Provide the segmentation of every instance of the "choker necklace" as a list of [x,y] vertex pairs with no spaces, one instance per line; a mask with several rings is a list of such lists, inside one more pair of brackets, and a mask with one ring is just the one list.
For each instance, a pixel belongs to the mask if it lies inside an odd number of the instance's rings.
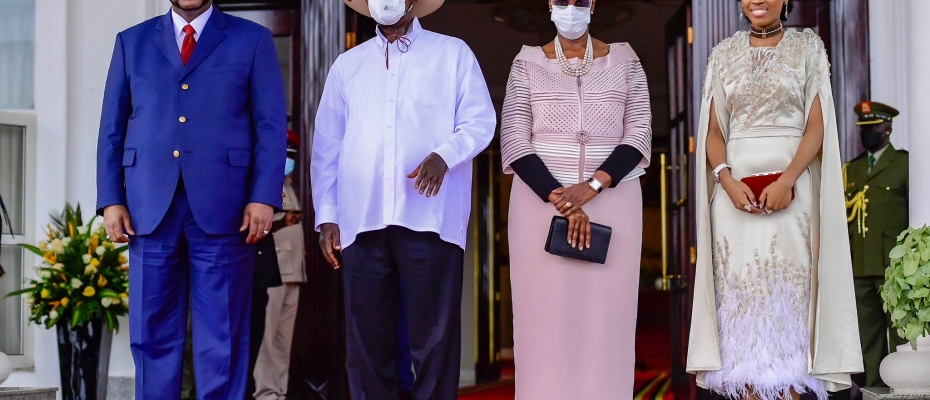
[[783,23],[779,22],[775,27],[768,28],[764,28],[760,29],[750,25],[750,29],[749,32],[750,36],[763,39],[772,37],[782,31],[784,27]]
[[591,36],[588,35],[585,55],[579,67],[572,66],[565,56],[558,36],[556,37],[554,42],[557,59],[561,69],[567,75],[574,77],[579,77],[587,74],[591,69],[593,65],[593,46]]

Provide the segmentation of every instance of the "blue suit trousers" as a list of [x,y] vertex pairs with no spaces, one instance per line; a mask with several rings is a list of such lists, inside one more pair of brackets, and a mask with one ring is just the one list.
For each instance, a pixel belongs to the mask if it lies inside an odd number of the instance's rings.
[[179,399],[189,301],[192,314],[192,334],[197,398],[205,400],[242,400],[245,396],[249,358],[249,328],[254,256],[254,247],[245,243],[245,234],[209,235],[195,221],[183,183],[179,183],[170,206],[164,218],[152,233],[130,238],[130,310],[129,314],[131,349],[136,369],[136,398],[142,400]]

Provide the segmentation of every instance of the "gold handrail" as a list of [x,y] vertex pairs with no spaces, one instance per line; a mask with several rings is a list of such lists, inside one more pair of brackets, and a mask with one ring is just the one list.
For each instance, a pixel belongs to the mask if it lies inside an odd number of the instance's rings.
[[668,261],[668,236],[667,215],[668,209],[667,186],[667,176],[666,153],[660,154],[660,202],[661,224],[662,276],[662,291],[669,291]]

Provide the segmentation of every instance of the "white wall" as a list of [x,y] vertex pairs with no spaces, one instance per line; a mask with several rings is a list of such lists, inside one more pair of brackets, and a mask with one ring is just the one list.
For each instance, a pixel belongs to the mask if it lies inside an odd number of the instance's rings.
[[[44,226],[49,212],[61,209],[65,201],[82,204],[88,218],[93,211],[96,199],[95,178],[96,143],[105,80],[116,34],[150,16],[166,12],[171,4],[166,0],[36,0],[36,71],[35,94],[38,138],[37,193],[36,222]],[[34,386],[57,387],[59,383],[57,341],[55,332],[31,325],[26,332],[34,335],[34,369],[29,371],[15,371],[3,386]],[[122,330],[114,338],[110,366],[110,376],[134,376],[134,370],[129,350],[128,323],[125,318],[120,321]]]
[[869,8],[870,16],[871,87],[873,100],[887,103],[902,112],[895,122],[892,141],[897,147],[907,149],[911,153],[910,162],[909,187],[910,205],[909,216],[911,226],[918,227],[930,223],[930,210],[923,206],[930,193],[930,156],[930,137],[927,133],[930,128],[930,77],[924,70],[930,63],[930,41],[922,40],[925,21],[923,17],[930,9],[930,0],[870,0]]

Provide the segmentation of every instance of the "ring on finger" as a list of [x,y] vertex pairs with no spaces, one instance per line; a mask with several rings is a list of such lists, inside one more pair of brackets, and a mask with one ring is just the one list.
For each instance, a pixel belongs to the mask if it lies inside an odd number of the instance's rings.
[[564,208],[565,207],[569,209],[570,209],[574,206],[573,205],[571,202],[567,202],[564,204]]
[[744,206],[743,209],[745,212],[751,212],[751,206],[747,204],[747,205]]

